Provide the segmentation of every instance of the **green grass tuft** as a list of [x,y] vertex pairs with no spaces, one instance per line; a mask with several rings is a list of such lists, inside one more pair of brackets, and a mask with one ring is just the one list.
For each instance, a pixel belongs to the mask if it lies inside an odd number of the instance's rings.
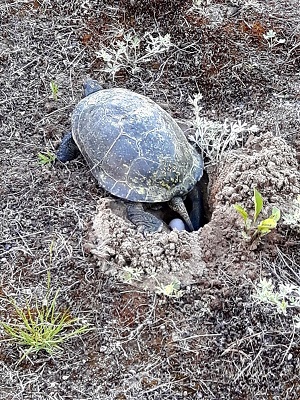
[[49,289],[47,295],[40,306],[36,298],[35,307],[31,307],[27,300],[24,308],[19,307],[15,301],[11,300],[10,301],[14,308],[15,314],[15,323],[0,321],[0,325],[4,330],[8,337],[3,340],[15,343],[17,345],[26,348],[19,362],[25,358],[30,354],[45,351],[49,354],[53,354],[57,350],[61,349],[60,345],[69,339],[88,332],[93,329],[89,325],[85,324],[82,325],[79,318],[73,318],[68,310],[62,310],[58,307],[57,302],[59,291],[57,290],[51,301],[49,298]]

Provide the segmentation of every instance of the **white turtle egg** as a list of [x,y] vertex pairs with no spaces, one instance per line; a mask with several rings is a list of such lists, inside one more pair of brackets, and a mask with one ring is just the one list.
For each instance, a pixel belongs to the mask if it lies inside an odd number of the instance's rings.
[[180,219],[179,218],[175,218],[170,221],[169,226],[169,227],[173,230],[177,229],[175,230],[181,231],[185,230],[185,226],[184,222]]

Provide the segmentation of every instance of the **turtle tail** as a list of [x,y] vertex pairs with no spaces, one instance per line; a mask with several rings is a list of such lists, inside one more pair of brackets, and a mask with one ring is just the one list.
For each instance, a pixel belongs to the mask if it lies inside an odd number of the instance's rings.
[[184,203],[182,197],[178,196],[174,196],[168,203],[171,209],[172,209],[176,212],[181,216],[191,232],[195,230],[188,213]]

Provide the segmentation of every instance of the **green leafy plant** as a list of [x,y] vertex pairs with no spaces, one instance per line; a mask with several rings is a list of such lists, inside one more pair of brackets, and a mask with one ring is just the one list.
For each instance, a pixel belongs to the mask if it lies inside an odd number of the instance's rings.
[[52,152],[48,151],[45,153],[38,153],[39,164],[40,163],[42,165],[49,165],[53,163],[55,161],[56,157]]
[[286,284],[280,283],[277,290],[275,290],[275,287],[271,279],[262,279],[255,288],[255,293],[252,297],[258,301],[263,303],[267,303],[276,306],[278,312],[287,315],[287,308],[300,308],[300,287],[290,284]]
[[277,33],[271,29],[266,32],[266,34],[263,34],[264,39],[266,40],[270,49],[272,49],[276,46],[280,44],[284,44],[285,43],[285,39],[279,38],[277,38]]
[[234,205],[235,210],[240,214],[244,221],[244,230],[243,235],[246,239],[250,239],[252,243],[256,238],[259,238],[271,232],[271,230],[275,229],[280,218],[281,214],[279,209],[275,207],[272,208],[272,214],[267,218],[258,223],[257,220],[263,208],[263,199],[259,191],[254,187],[254,194],[253,198],[254,206],[254,214],[253,219],[249,218],[249,214],[241,205],[237,204]]
[[58,99],[58,85],[55,83],[56,82],[52,80],[50,83],[50,87],[52,94],[54,100],[57,101]]
[[300,228],[300,195],[298,195],[297,198],[293,199],[289,205],[289,211],[283,213],[283,219],[284,223],[290,226],[294,226]]
[[181,285],[179,281],[175,279],[174,281],[167,285],[160,284],[160,285],[156,287],[156,292],[157,294],[161,294],[167,297],[175,297],[177,298],[182,297],[183,293],[183,291],[179,289]]
[[103,47],[95,54],[106,64],[102,71],[112,75],[113,81],[117,72],[123,69],[134,75],[138,73],[144,65],[153,60],[155,60],[159,55],[168,51],[173,46],[169,33],[163,36],[159,32],[147,33],[140,38],[133,29],[126,32],[119,31],[108,47]]
[[234,121],[230,121],[226,119],[222,122],[211,120],[202,115],[203,113],[203,107],[201,103],[203,97],[201,93],[196,93],[188,100],[191,106],[194,114],[193,122],[194,128],[188,138],[194,146],[197,146],[203,157],[207,158],[206,165],[220,162],[224,157],[226,153],[236,147],[240,147],[243,142],[245,134],[248,132],[254,133],[259,130],[256,125],[248,126],[240,120]]
[[50,274],[48,271],[48,276],[47,293],[40,305],[35,298],[35,303],[32,307],[27,299],[25,308],[17,305],[16,301],[10,299],[9,301],[12,305],[14,309],[13,317],[16,322],[6,322],[0,321],[0,325],[4,330],[8,337],[3,341],[9,341],[27,349],[23,350],[23,354],[19,361],[20,362],[30,354],[45,350],[49,355],[62,348],[59,346],[67,340],[82,334],[86,333],[92,329],[89,325],[80,323],[80,318],[72,317],[69,310],[63,310],[58,306],[57,301],[59,294],[59,290],[57,290],[51,299],[50,278]]
[[125,282],[130,283],[133,281],[141,281],[141,277],[143,274],[143,270],[139,268],[135,268],[127,266],[129,267],[123,267],[123,278]]

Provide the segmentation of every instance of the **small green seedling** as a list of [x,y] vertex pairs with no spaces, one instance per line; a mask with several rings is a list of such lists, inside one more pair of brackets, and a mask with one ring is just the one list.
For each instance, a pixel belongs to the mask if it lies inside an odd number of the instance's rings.
[[283,215],[283,219],[284,223],[288,225],[293,226],[300,228],[300,195],[298,195],[297,198],[293,199],[291,203],[289,205],[289,212],[285,212]]
[[26,301],[26,307],[21,307],[13,300],[9,300],[14,309],[13,317],[15,322],[6,322],[0,321],[0,325],[4,330],[8,337],[2,340],[12,342],[24,348],[22,356],[19,361],[20,362],[31,354],[43,350],[51,354],[60,349],[60,345],[69,339],[88,332],[92,329],[89,325],[84,324],[82,325],[79,319],[71,316],[69,311],[60,309],[57,304],[57,299],[60,291],[56,291],[52,299],[50,299],[50,274],[48,274],[48,288],[46,296],[39,305],[37,298],[34,307],[30,306],[29,301]]
[[141,281],[141,277],[143,274],[143,270],[139,268],[128,267],[124,267],[123,270],[123,278],[125,282],[130,283],[133,281]]
[[52,152],[48,151],[45,153],[38,153],[39,164],[40,163],[42,165],[48,165],[52,164],[55,160],[56,156]]
[[271,29],[266,32],[266,34],[263,34],[264,39],[266,40],[270,49],[272,49],[276,46],[280,44],[284,44],[285,43],[285,39],[277,37],[277,33]]
[[255,287],[255,291],[256,293],[251,296],[257,301],[263,303],[267,303],[276,306],[279,313],[286,315],[288,308],[299,308],[300,304],[300,287],[292,284],[288,284],[280,283],[278,286],[278,290],[275,290],[275,287],[271,279],[267,279],[263,278]]
[[50,82],[50,86],[52,94],[54,100],[57,101],[58,99],[58,86],[53,80]]
[[252,242],[257,238],[259,238],[271,232],[276,227],[281,215],[279,209],[275,207],[272,208],[272,214],[268,218],[263,220],[259,223],[256,222],[263,208],[263,199],[259,191],[254,187],[254,193],[253,200],[255,209],[253,219],[250,219],[248,213],[241,205],[237,204],[234,205],[235,210],[240,214],[244,221],[244,227],[243,236],[248,239]]
[[182,297],[184,291],[180,290],[181,283],[177,280],[175,280],[170,283],[171,284],[165,285],[161,284],[156,288],[156,292],[157,294],[161,294],[167,297],[173,297],[178,298]]

